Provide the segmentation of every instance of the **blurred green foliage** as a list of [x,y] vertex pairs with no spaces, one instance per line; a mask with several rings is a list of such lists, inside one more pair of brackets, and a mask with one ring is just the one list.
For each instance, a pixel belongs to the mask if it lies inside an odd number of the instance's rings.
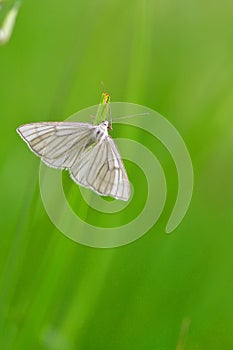
[[[232,1],[158,1],[147,0],[131,1],[63,1],[59,0],[35,1],[25,0],[21,6],[12,38],[7,45],[0,47],[0,89],[1,139],[0,171],[1,187],[0,306],[0,349],[43,349],[48,350],[101,349],[216,350],[233,348],[232,330],[233,316],[233,282],[232,278],[233,260],[232,178],[233,124],[232,120],[233,102],[233,5]],[[154,138],[130,128],[123,130],[119,127],[115,134],[129,134],[152,150],[160,160],[167,177],[168,193],[166,207],[157,224],[143,237],[130,245],[108,250],[85,247],[70,240],[58,231],[49,220],[40,198],[38,179],[39,159],[33,155],[15,132],[16,127],[27,122],[62,120],[78,110],[99,103],[102,80],[113,101],[135,102],[155,109],[171,121],[185,140],[193,161],[195,177],[195,187],[190,209],[180,226],[170,236],[164,233],[167,220],[174,204],[177,188],[176,170],[172,161],[163,146]],[[136,188],[144,181],[143,174],[134,170],[133,165],[126,163],[130,178]],[[65,173],[63,187],[73,186]],[[88,213],[90,222],[94,220],[95,213]],[[135,202],[135,214],[139,210]]]

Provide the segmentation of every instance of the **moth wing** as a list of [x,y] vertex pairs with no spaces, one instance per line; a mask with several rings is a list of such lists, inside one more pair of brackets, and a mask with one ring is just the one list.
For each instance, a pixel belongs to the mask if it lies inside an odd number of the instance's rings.
[[74,181],[83,186],[90,188],[99,194],[127,201],[130,197],[130,185],[124,165],[120,156],[120,154],[113,140],[108,136],[96,145],[76,163],[76,165],[70,169],[71,176]]
[[74,122],[44,122],[40,123],[33,123],[20,126],[17,131],[33,152],[40,157],[43,162],[50,166],[57,168],[71,168],[76,163],[79,158],[83,156],[94,142],[93,135],[93,128],[91,124]]

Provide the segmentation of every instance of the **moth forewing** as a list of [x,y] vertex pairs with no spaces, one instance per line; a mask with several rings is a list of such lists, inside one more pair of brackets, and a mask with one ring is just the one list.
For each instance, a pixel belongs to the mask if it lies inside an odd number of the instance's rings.
[[70,171],[72,179],[80,185],[90,188],[99,194],[106,196],[110,196],[117,199],[125,200],[127,201],[130,197],[130,184],[121,158],[116,146],[111,138],[107,136],[100,142],[87,154],[77,163],[76,167],[71,168]]
[[86,150],[86,144],[93,143],[92,137],[93,131],[91,125],[87,123],[67,122],[49,122],[47,123],[35,123],[22,125],[17,130],[20,135],[26,142],[31,150],[40,157],[43,162],[52,167],[59,168],[70,168],[75,162]]

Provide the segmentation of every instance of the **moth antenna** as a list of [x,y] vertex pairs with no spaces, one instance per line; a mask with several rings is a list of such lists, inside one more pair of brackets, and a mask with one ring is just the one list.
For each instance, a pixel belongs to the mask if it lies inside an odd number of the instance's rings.
[[105,85],[103,81],[101,81],[101,86],[103,93],[105,90]]
[[111,123],[112,121],[116,121],[120,119],[131,118],[136,117],[134,116],[138,116],[149,115],[149,113],[145,113],[147,112],[143,113],[142,113],[130,115],[124,116],[117,118],[111,119]]

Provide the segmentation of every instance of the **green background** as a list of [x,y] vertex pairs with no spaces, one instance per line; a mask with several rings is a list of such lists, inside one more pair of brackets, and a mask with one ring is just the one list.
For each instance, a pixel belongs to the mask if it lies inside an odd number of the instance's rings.
[[[0,349],[43,349],[48,350],[101,349],[212,350],[233,348],[232,330],[233,318],[233,269],[232,170],[233,56],[233,2],[229,0],[217,1],[168,1],[121,1],[64,1],[58,0],[36,1],[25,0],[20,9],[13,35],[9,43],[0,48],[0,101],[1,135],[0,178],[1,182],[0,311]],[[167,178],[168,195],[165,209],[156,225],[140,239],[129,245],[113,249],[96,249],[82,246],[68,239],[53,226],[47,215],[40,198],[38,177],[39,161],[27,148],[15,131],[16,127],[27,122],[63,120],[78,110],[99,103],[102,80],[113,101],[138,103],[156,110],[167,118],[181,134],[190,152],[194,167],[195,185],[191,206],[182,223],[170,236],[165,234],[165,227],[175,200],[177,188],[176,169],[167,151],[156,139],[145,133],[138,133],[136,129],[119,127],[115,132],[141,141],[155,153],[161,162]],[[144,193],[146,183],[142,173],[126,161],[127,170],[135,188]],[[138,211],[139,197],[131,208],[129,219]],[[66,173],[64,177],[64,188],[73,186]],[[87,220],[95,221],[95,213],[86,211]]]

